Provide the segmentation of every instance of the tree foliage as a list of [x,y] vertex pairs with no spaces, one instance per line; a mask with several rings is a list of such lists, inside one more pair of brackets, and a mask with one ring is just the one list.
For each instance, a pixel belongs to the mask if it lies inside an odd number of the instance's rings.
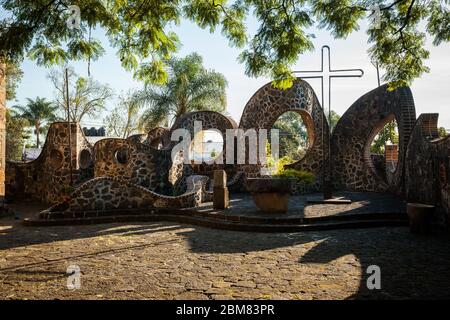
[[280,158],[287,157],[294,162],[304,157],[309,146],[308,135],[307,129],[301,117],[298,113],[290,111],[283,114],[277,119],[272,128],[279,130],[279,154]]
[[50,102],[43,98],[38,97],[34,100],[27,98],[27,104],[23,106],[17,105],[12,107],[17,110],[19,117],[28,121],[29,125],[34,127],[36,138],[36,147],[39,148],[40,146],[40,134],[44,132],[46,128],[46,124],[53,121],[57,118],[56,114],[58,107],[52,102]]
[[184,114],[188,112],[209,110],[218,111],[224,111],[226,104],[226,96],[225,91],[227,82],[223,75],[212,70],[207,70],[203,67],[201,55],[193,53],[183,58],[173,58],[167,61],[169,76],[167,83],[164,85],[149,85],[137,92],[134,96],[134,101],[140,105],[147,107],[141,118],[142,126],[149,130],[157,126],[168,122],[169,118],[177,119]]
[[[369,52],[372,60],[376,60],[386,71],[384,79],[390,82],[391,89],[408,83],[430,69],[423,63],[430,54],[424,47],[426,33],[431,36],[435,45],[450,41],[450,23],[449,0],[210,0],[80,0],[76,2],[81,12],[81,29],[70,29],[66,23],[68,17],[66,0],[37,0],[33,1],[15,0],[1,0],[1,4],[7,17],[0,21],[0,55],[14,61],[22,59],[26,53],[40,64],[47,65],[71,60],[96,59],[104,52],[101,43],[89,36],[91,28],[101,28],[105,30],[112,46],[116,49],[124,68],[134,72],[134,77],[153,84],[162,84],[168,81],[170,67],[166,61],[178,50],[179,41],[172,28],[185,18],[212,32],[219,27],[231,46],[241,48],[240,61],[244,62],[246,73],[250,76],[268,76],[273,78],[276,86],[282,88],[291,87],[293,78],[290,68],[297,60],[299,55],[313,48],[312,40],[315,36],[309,32],[313,26],[328,29],[335,38],[344,38],[360,28],[361,21],[374,18],[372,5],[379,5],[381,22],[380,29],[373,26],[368,29],[370,47]],[[259,24],[255,34],[248,32],[246,24],[251,15]],[[418,28],[422,21],[426,30]]]
[[110,113],[105,119],[106,128],[109,136],[113,136],[120,137],[124,139],[128,138],[131,134],[135,134],[141,132],[140,121],[140,105],[135,102],[132,98],[132,94],[130,91],[128,94],[120,97],[119,99],[119,103]]
[[371,153],[384,155],[385,151],[385,144],[398,144],[399,140],[398,129],[397,124],[395,120],[394,120],[387,123],[383,128],[375,137],[371,145],[370,149]]
[[30,125],[27,119],[20,117],[12,110],[7,109],[6,112],[6,159],[9,161],[20,161],[22,158],[22,153],[26,139],[30,138],[29,137],[25,129]]
[[[68,73],[70,116],[70,120],[74,122],[79,122],[86,116],[95,116],[101,111],[105,109],[105,104],[113,95],[112,89],[108,86],[100,83],[90,77],[89,78],[78,76],[72,69],[68,69]],[[56,101],[60,111],[62,118],[67,119],[67,97],[65,81],[65,69],[57,70],[55,69],[50,72],[49,77],[54,86],[56,93]]]
[[18,63],[7,62],[6,65],[6,99],[8,100],[12,100],[16,98],[16,90],[19,83],[22,78],[23,74],[23,72],[20,68],[18,64]]

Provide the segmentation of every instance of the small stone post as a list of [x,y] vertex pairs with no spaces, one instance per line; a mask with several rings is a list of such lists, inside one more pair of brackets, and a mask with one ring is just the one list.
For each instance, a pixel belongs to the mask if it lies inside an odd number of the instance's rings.
[[213,196],[213,209],[225,209],[229,207],[229,194],[227,186],[227,181],[226,172],[223,170],[215,170],[214,173]]

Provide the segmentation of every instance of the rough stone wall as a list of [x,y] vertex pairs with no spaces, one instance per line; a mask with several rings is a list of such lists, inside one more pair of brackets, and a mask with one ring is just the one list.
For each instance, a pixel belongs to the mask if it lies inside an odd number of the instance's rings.
[[[307,191],[312,191],[319,190],[321,186],[323,173],[322,169],[323,157],[328,155],[327,149],[323,155],[323,144],[328,142],[329,131],[327,122],[317,98],[313,90],[309,84],[301,79],[297,79],[291,88],[283,91],[275,88],[270,83],[265,85],[254,94],[247,104],[243,112],[239,127],[245,130],[253,128],[258,129],[267,129],[269,133],[276,120],[284,113],[288,111],[299,112],[308,131],[310,146],[304,158],[288,166],[288,167],[312,172],[316,178],[314,183],[305,190],[303,185],[298,188]],[[250,177],[259,176],[262,165],[240,165],[239,169],[245,172],[246,176]]]
[[158,127],[153,129],[149,132],[148,133],[144,142],[143,143],[151,146],[157,149],[160,145],[162,148],[166,148],[170,146],[170,130],[166,128],[162,127]]
[[127,179],[108,177],[101,177],[92,179],[82,185],[74,192],[69,200],[61,202],[44,212],[48,214],[47,218],[51,218],[51,212],[104,210],[119,209],[152,208],[185,208],[198,206],[201,202],[204,191],[203,187],[206,182],[207,177],[193,176],[188,181],[188,188],[184,194],[175,197],[171,196],[165,196],[151,191],[144,187],[133,184]]
[[[404,168],[406,149],[415,120],[415,108],[410,88],[401,88],[392,92],[387,91],[387,86],[383,85],[362,96],[344,113],[334,130],[331,141],[333,182],[335,188],[340,189],[358,191],[391,191],[400,194],[404,189]],[[378,132],[392,119],[396,120],[399,132],[399,151],[397,168],[394,172],[386,171],[386,179],[378,174],[376,169],[372,162],[370,152],[370,144]]]
[[167,150],[163,149],[159,150],[148,145],[127,139],[117,139],[112,138],[100,140],[94,145],[94,177],[115,177],[127,180],[132,183],[162,194],[171,194],[171,185],[175,181],[169,182],[169,173],[172,167],[171,154],[171,150]]
[[[80,126],[76,123],[71,123],[71,142],[69,145],[69,135],[68,124],[64,122],[54,123],[50,126],[44,146],[39,157],[33,161],[27,162],[7,162],[7,194],[8,198],[21,197],[30,197],[45,203],[54,203],[62,200],[68,197],[71,192],[75,187],[93,176],[92,146],[88,143]],[[72,178],[73,182],[71,185],[71,166],[72,168]]]
[[450,136],[443,138],[437,138],[437,128],[438,114],[421,114],[416,123],[409,142],[406,156],[405,177],[406,197],[409,202],[417,202],[429,204],[437,206],[438,220],[439,224],[448,228],[450,219]]
[[[216,129],[221,133],[224,140],[223,143],[223,149],[216,159],[222,158],[222,164],[218,163],[208,164],[203,163],[199,164],[192,163],[184,166],[191,167],[183,169],[195,174],[208,176],[212,180],[214,170],[225,170],[228,177],[233,177],[237,172],[237,167],[233,165],[229,165],[225,163],[226,155],[226,129],[236,129],[237,125],[234,120],[218,112],[210,111],[200,111],[196,112],[191,112],[184,115],[176,121],[170,130],[170,132],[165,134],[166,137],[170,137],[175,130],[182,128],[188,130],[193,142],[194,136],[194,121],[202,121],[202,130],[207,131],[205,130]],[[171,142],[171,149],[177,142]]]

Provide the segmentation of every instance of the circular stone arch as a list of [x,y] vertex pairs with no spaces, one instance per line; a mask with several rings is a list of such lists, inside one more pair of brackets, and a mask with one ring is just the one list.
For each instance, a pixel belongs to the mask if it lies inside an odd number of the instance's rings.
[[[184,115],[177,119],[177,120],[172,127],[168,135],[169,139],[174,131],[178,129],[187,129],[193,142],[194,137],[194,125],[196,121],[202,121],[202,131],[214,130],[222,134],[223,140],[224,142],[222,152],[215,158],[223,157],[224,164],[203,164],[193,165],[193,169],[196,174],[208,175],[211,176],[214,170],[226,170],[229,178],[230,178],[234,175],[236,171],[234,166],[225,164],[226,155],[225,151],[226,147],[226,129],[236,129],[237,125],[234,120],[218,112],[212,111],[197,111],[184,114]],[[178,142],[171,142],[171,147],[172,147]]]
[[[341,118],[335,127],[331,141],[333,170],[333,179],[335,186],[339,189],[358,191],[374,191],[381,192],[389,190],[396,193],[401,193],[403,189],[405,153],[412,129],[416,119],[414,102],[410,89],[406,87],[391,91],[387,90],[386,84],[367,93],[354,102]],[[398,161],[395,171],[386,170],[386,179],[380,176],[374,168],[370,155],[370,146],[373,139],[388,121],[395,120],[397,124],[399,137],[398,150]]]
[[[311,114],[302,109],[289,109],[285,111],[283,111],[279,114],[270,127],[271,128],[272,128],[278,119],[284,114],[289,112],[293,112],[301,116],[302,121],[306,128],[308,139],[308,147],[306,151],[305,156],[312,150],[314,144],[315,138],[314,126],[314,122],[311,116]],[[301,159],[297,161],[295,162],[301,161]],[[269,131],[268,134],[270,134]]]
[[[302,118],[304,123],[307,128],[310,146],[305,156],[301,159],[286,167],[309,171],[315,174],[316,178],[316,187],[319,187],[323,157],[323,152],[322,145],[328,141],[329,134],[328,124],[319,102],[311,86],[305,81],[298,78],[294,81],[292,88],[284,90],[277,89],[270,83],[263,86],[254,94],[245,106],[239,126],[239,128],[246,130],[251,129],[265,129],[269,132],[276,120],[284,113],[289,111],[299,113]],[[260,165],[245,165],[243,171],[247,171],[249,177],[257,174],[260,170]]]

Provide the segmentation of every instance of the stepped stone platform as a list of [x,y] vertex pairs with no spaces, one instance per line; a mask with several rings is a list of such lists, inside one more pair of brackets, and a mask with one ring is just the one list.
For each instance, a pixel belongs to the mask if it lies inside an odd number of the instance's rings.
[[314,196],[314,194],[291,196],[288,213],[278,214],[263,213],[257,209],[249,194],[231,194],[230,208],[222,210],[213,209],[212,202],[207,202],[196,208],[150,208],[123,210],[103,210],[72,212],[60,212],[23,219],[23,223],[28,226],[40,226],[69,225],[120,222],[170,221],[198,225],[206,227],[239,231],[270,232],[289,232],[351,228],[362,228],[386,226],[406,226],[408,222],[406,212],[406,204],[402,199],[390,194],[382,193],[366,193],[342,192],[335,194],[352,200],[351,204],[313,204],[307,203],[307,197]]

